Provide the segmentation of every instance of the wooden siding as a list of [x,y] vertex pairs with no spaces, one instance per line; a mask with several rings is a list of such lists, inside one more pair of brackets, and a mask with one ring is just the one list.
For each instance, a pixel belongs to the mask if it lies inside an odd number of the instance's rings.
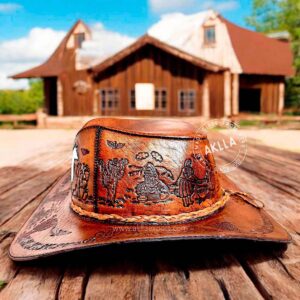
[[74,87],[74,83],[80,80],[82,80],[89,83],[89,78],[88,74],[84,71],[78,71],[76,72],[65,72],[60,75],[60,79],[62,84],[62,91],[64,104],[63,107],[64,115],[92,115],[93,111],[92,94],[92,87],[86,93],[82,94],[77,93]]
[[[63,103],[63,107],[64,115],[92,115],[93,111],[92,92],[92,86],[90,81],[90,75],[84,70],[80,71],[75,69],[75,53],[73,49],[65,50],[64,57],[64,70],[59,76],[62,86]],[[82,94],[77,93],[74,87],[74,83],[80,80],[84,81],[91,86],[86,93]]]
[[208,75],[209,89],[210,113],[210,117],[216,117],[214,118],[223,117],[224,115],[224,83],[225,85],[224,78],[224,73],[211,73]]
[[[94,89],[98,91],[103,88],[118,88],[120,96],[120,103],[118,111],[108,112],[101,111],[100,100],[99,94],[96,93],[99,115],[121,115],[144,116],[193,116],[202,114],[202,86],[204,77],[211,73],[196,66],[182,59],[165,52],[152,45],[146,45],[146,46],[134,52],[105,70],[97,74],[95,80]],[[130,109],[130,90],[135,88],[135,83],[153,83],[156,89],[165,89],[167,92],[167,107],[165,111],[143,111]],[[194,89],[196,92],[196,106],[194,112],[183,112],[179,111],[178,94],[181,89]],[[222,77],[222,73],[215,73],[214,77],[217,83],[218,77]],[[219,98],[217,94],[214,92],[214,97]],[[219,88],[217,91],[223,93]]]
[[264,113],[273,113],[277,114],[279,110],[280,98],[280,84],[284,83],[284,76],[270,76],[264,75],[266,76],[252,75],[240,75],[240,80],[239,82],[240,88],[257,88],[261,90],[260,105],[260,111]]
[[[62,92],[63,108],[63,115],[67,116],[86,115],[93,115],[93,88],[90,75],[86,70],[79,71],[75,69],[75,53],[73,49],[65,50],[63,59],[62,63],[64,67],[64,71],[57,77],[44,77],[44,84],[45,108],[48,114],[57,115],[58,110],[57,98],[58,100],[57,89],[57,78],[60,80]],[[74,83],[80,80],[84,81],[91,86],[86,93],[82,94],[77,93],[74,87]]]

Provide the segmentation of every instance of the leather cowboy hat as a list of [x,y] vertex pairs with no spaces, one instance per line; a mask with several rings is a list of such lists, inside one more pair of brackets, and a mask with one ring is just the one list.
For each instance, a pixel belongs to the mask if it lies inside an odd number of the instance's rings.
[[195,129],[190,125],[183,122],[163,120],[142,120],[110,119],[91,120],[78,133],[74,143],[71,172],[71,189],[69,172],[60,180],[25,224],[15,238],[10,248],[10,255],[13,260],[28,260],[74,250],[115,243],[185,239],[245,239],[286,243],[291,240],[289,234],[263,210],[260,202],[237,188],[222,174],[217,171],[212,153],[205,154],[204,148],[209,144],[206,135],[197,135],[198,151],[194,152]]

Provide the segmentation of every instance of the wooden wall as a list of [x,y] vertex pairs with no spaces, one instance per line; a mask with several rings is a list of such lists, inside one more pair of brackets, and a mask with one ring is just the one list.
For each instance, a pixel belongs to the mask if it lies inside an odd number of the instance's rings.
[[209,75],[208,73],[209,90],[210,112],[210,117],[218,118],[219,117],[223,117],[224,115],[224,83],[225,85],[224,78],[224,73],[210,73]]
[[[75,69],[75,58],[76,54],[74,49],[67,49],[64,53],[63,68],[63,72],[59,75],[59,79],[61,82],[62,89],[63,109],[63,115],[92,115],[93,111],[93,93],[91,80],[91,76],[84,70],[80,71]],[[74,87],[74,83],[80,80],[82,80],[88,83],[90,87],[86,93],[82,94],[77,93]]]
[[278,76],[256,75],[240,75],[240,80],[239,84],[240,88],[257,88],[261,90],[261,112],[266,113],[273,113],[277,114],[279,110],[280,96],[280,84],[284,82],[284,76]]
[[[194,65],[175,56],[173,56],[151,45],[147,45],[142,48],[126,57],[126,58],[100,73],[95,78],[95,88],[94,99],[97,109],[97,114],[144,116],[177,116],[198,115],[202,115],[202,87],[204,76],[208,76],[208,72]],[[135,83],[153,83],[157,89],[167,89],[167,107],[166,111],[143,111],[130,109],[130,90],[135,88]],[[102,113],[101,111],[99,94],[96,92],[102,88],[118,88],[120,95],[120,106],[118,111]],[[195,89],[196,93],[196,108],[194,112],[184,113],[179,111],[178,106],[178,93],[180,89]],[[217,93],[224,93],[218,89],[212,94],[213,99],[217,99]],[[215,75],[214,80],[218,82],[217,78],[221,73]]]
[[[203,83],[205,78],[208,85],[209,97],[205,97],[209,102],[210,118],[224,117],[224,103],[225,83],[224,72],[213,73],[196,66],[176,56],[170,54],[152,45],[148,44],[101,72],[93,75],[84,70],[80,71],[75,69],[76,52],[72,49],[65,49],[61,66],[62,71],[58,78],[54,77],[44,78],[45,104],[46,111],[54,116],[57,112],[57,96],[55,97],[57,90],[56,80],[59,78],[63,102],[63,110],[62,115],[96,115],[139,116],[194,116],[203,114]],[[283,95],[282,88],[284,81],[284,76],[251,75],[241,74],[239,78],[239,88],[256,88],[261,90],[260,111],[264,113],[278,113],[283,102]],[[163,111],[141,111],[130,108],[130,91],[135,88],[135,83],[153,83],[157,89],[165,89],[167,93],[167,109]],[[107,112],[101,111],[99,90],[103,88],[111,88],[118,89],[120,101],[118,110]],[[194,112],[179,112],[178,94],[181,89],[185,90],[192,89],[196,90],[196,107]],[[85,94],[78,93],[74,87],[74,83],[80,80],[86,82],[90,87]]]

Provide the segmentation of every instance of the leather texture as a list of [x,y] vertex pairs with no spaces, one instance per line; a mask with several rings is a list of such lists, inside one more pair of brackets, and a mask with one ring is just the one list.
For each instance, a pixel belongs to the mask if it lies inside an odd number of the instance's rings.
[[216,171],[214,159],[211,154],[204,155],[204,149],[208,142],[206,136],[196,136],[201,140],[200,147],[195,151],[193,143],[194,137],[194,128],[187,123],[170,121],[103,119],[97,119],[86,124],[76,136],[73,152],[71,175],[67,174],[61,179],[43,201],[17,235],[10,248],[10,257],[15,260],[29,260],[73,250],[115,243],[183,239],[223,238],[228,239],[250,239],[259,241],[290,242],[290,235],[268,215],[254,199],[241,191],[224,176]]
[[193,219],[201,218],[213,213],[224,205],[226,198],[219,182],[214,160],[211,153],[205,155],[205,148],[209,145],[206,135],[197,135],[197,153],[195,149],[195,140],[194,131],[188,124],[169,121],[163,121],[99,119],[87,124],[77,135],[73,149],[74,157],[72,167],[72,209],[81,215],[112,223],[167,224],[187,221]]

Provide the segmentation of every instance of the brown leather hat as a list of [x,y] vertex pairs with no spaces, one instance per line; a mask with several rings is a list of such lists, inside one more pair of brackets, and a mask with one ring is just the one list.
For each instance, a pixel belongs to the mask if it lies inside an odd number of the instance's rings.
[[17,235],[10,248],[10,257],[15,260],[28,260],[74,250],[114,243],[184,239],[220,238],[225,239],[246,239],[287,243],[291,239],[287,232],[264,211],[260,202],[241,191],[224,176],[216,171],[214,159],[211,153],[205,154],[204,148],[208,145],[207,137],[197,135],[197,154],[194,150],[195,129],[185,122],[159,120],[96,119],[87,123],[77,134],[73,150],[71,174],[71,190],[69,174],[63,177],[46,197]]

